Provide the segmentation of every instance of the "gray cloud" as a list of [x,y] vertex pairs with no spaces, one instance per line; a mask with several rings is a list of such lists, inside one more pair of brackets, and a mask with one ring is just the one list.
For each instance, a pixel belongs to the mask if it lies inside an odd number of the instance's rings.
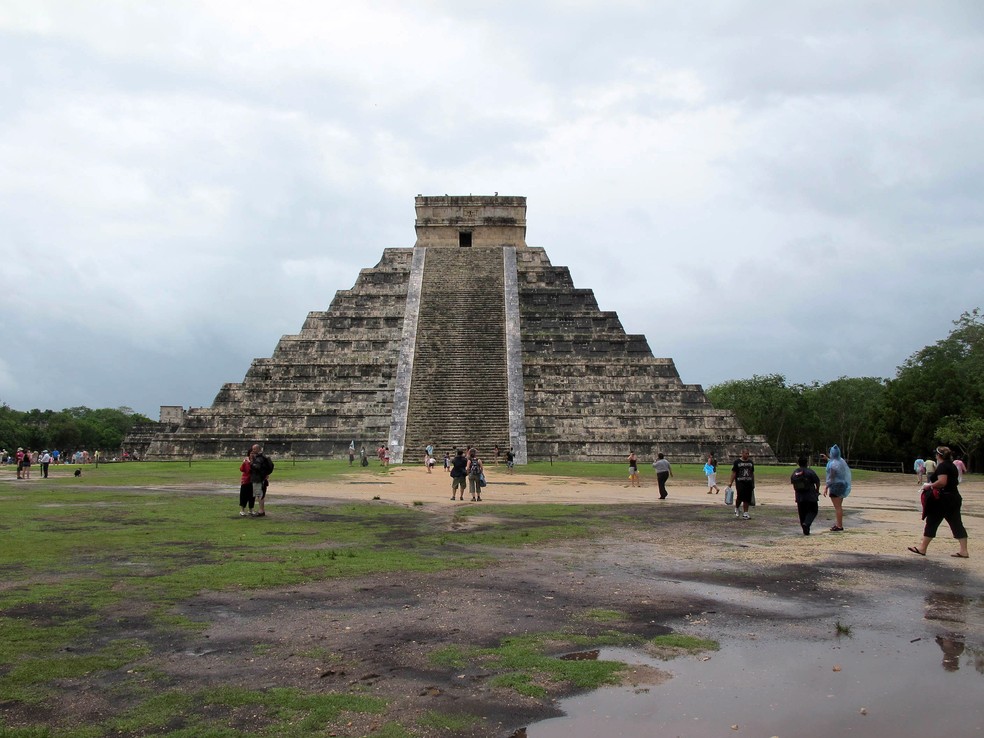
[[0,253],[5,267],[0,312],[11,337],[0,359],[0,399],[16,408],[128,405],[153,416],[159,404],[209,404],[224,381],[240,381],[253,357],[269,356],[281,334],[298,332],[307,312],[324,308],[388,247],[413,245],[413,195],[504,192],[529,197],[528,241],[571,269],[578,286],[593,288],[603,308],[617,310],[627,330],[647,335],[656,355],[674,357],[684,381],[707,385],[753,374],[780,373],[802,382],[848,376],[890,376],[907,355],[946,334],[954,317],[980,303],[983,159],[981,141],[984,11],[979,3],[721,3],[705,8],[672,2],[496,3],[266,3],[79,4],[67,1],[23,3],[0,15]]

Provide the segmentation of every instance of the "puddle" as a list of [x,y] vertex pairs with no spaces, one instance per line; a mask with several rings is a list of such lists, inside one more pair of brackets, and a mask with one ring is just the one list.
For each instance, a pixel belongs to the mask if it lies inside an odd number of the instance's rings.
[[[894,738],[900,735],[984,735],[984,710],[980,709],[984,686],[984,645],[980,599],[933,591],[922,598],[910,595],[895,599],[887,610],[884,601],[866,614],[872,619],[852,625],[849,637],[797,638],[794,631],[751,639],[745,636],[748,623],[734,623],[734,638],[721,631],[715,636],[721,643],[721,651],[662,662],[632,649],[611,648],[571,655],[567,658],[597,658],[657,668],[673,675],[668,681],[646,689],[631,686],[606,688],[560,701],[564,716],[529,725],[515,735],[527,738],[586,738],[612,734],[624,738],[731,736],[825,738],[835,735]],[[829,610],[824,618],[834,622]]]

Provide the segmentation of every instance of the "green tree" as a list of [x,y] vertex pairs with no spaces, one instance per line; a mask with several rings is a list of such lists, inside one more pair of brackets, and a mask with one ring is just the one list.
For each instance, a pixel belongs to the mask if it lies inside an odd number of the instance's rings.
[[[889,381],[886,390],[886,425],[901,453],[912,457],[928,453],[940,439],[937,430],[942,427],[959,432],[959,423],[952,426],[944,421],[948,418],[959,418],[965,425],[984,416],[984,319],[977,308],[961,315],[954,323],[955,327],[947,337],[916,352],[899,369],[895,379]],[[982,446],[979,441],[965,453],[979,455]]]
[[842,377],[822,385],[815,384],[805,390],[805,405],[807,409],[804,420],[808,427],[810,437],[809,448],[827,448],[834,443],[839,445],[846,459],[878,459],[891,455],[892,446],[884,425],[884,408],[886,383],[884,379],[868,377],[862,378]]
[[788,386],[783,375],[775,374],[764,376],[754,375],[751,379],[733,380],[710,387],[705,394],[715,407],[732,410],[745,430],[751,434],[764,435],[775,453],[781,458],[795,456],[802,448],[802,386]]

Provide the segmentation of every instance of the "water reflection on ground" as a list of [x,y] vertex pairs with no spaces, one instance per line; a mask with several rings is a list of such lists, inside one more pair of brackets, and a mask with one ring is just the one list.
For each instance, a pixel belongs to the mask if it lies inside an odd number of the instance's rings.
[[749,624],[717,634],[722,649],[707,660],[688,656],[669,662],[656,661],[636,651],[602,648],[597,658],[654,666],[672,673],[672,679],[657,686],[607,688],[561,702],[565,715],[526,727],[527,738],[576,738],[614,734],[623,738],[663,736],[773,736],[805,738],[850,735],[870,737],[921,735],[984,735],[984,709],[980,706],[984,685],[984,598],[937,590],[925,595],[897,594],[865,612],[853,611],[844,619],[854,621],[849,636],[822,629],[806,639],[801,630],[771,623],[752,638],[743,631]]

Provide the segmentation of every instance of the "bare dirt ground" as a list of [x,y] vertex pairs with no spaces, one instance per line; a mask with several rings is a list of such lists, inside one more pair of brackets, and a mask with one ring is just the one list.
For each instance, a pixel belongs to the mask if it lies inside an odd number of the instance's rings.
[[[708,495],[704,486],[670,483],[670,498],[660,502],[653,479],[642,488],[590,481],[507,475],[502,467],[490,469],[483,502],[451,502],[447,475],[404,466],[379,483],[281,484],[272,489],[267,508],[274,516],[279,503],[379,499],[380,503],[409,506],[417,502],[451,533],[461,525],[453,510],[470,505],[542,503],[612,504],[612,510],[650,524],[619,527],[604,538],[496,552],[500,564],[483,570],[461,569],[438,574],[382,576],[251,595],[205,595],[189,605],[189,614],[212,621],[204,642],[172,653],[161,666],[180,680],[198,681],[247,675],[254,684],[342,690],[357,686],[391,701],[387,717],[415,727],[416,735],[441,735],[441,730],[420,728],[418,721],[427,712],[482,715],[482,722],[454,735],[493,736],[523,735],[523,726],[558,713],[555,700],[571,691],[565,685],[547,684],[551,699],[536,700],[488,684],[491,675],[480,670],[436,667],[427,656],[440,647],[455,645],[495,646],[509,635],[573,629],[597,633],[612,628],[647,637],[674,631],[718,638],[740,620],[741,628],[779,639],[790,632],[828,634],[845,606],[855,608],[853,617],[879,619],[879,598],[893,591],[925,594],[923,603],[895,615],[901,630],[934,620],[959,629],[969,644],[984,645],[984,623],[981,618],[984,553],[973,546],[984,531],[984,484],[974,479],[963,486],[965,524],[971,533],[971,560],[950,558],[956,548],[945,525],[924,559],[906,551],[922,534],[914,477],[890,475],[856,486],[846,503],[845,533],[829,532],[834,514],[828,500],[821,498],[821,512],[811,537],[801,535],[788,485],[759,485],[752,521],[736,520],[721,495]],[[583,613],[608,608],[628,614],[617,624],[590,622]],[[337,735],[367,735],[379,724],[379,718],[358,718]],[[627,674],[629,684],[654,685],[661,674],[642,667]],[[267,658],[253,657],[257,637],[271,646]],[[971,608],[952,606],[948,592]],[[314,648],[324,649],[327,658],[310,658]]]
[[[316,507],[354,500],[418,507],[449,535],[448,556],[455,556],[454,531],[497,522],[454,515],[456,510],[475,505],[541,503],[604,504],[610,533],[592,539],[494,551],[498,564],[480,570],[463,567],[433,574],[399,573],[245,593],[205,593],[185,603],[182,614],[208,624],[203,634],[163,645],[139,666],[158,690],[162,674],[167,684],[189,691],[209,686],[294,687],[310,692],[356,692],[381,696],[390,704],[384,715],[353,715],[328,735],[366,736],[390,721],[411,728],[415,736],[519,737],[525,725],[559,714],[556,699],[572,692],[568,684],[544,683],[550,697],[536,700],[490,684],[491,673],[480,668],[438,666],[429,656],[447,646],[495,647],[507,636],[569,630],[590,634],[612,629],[647,637],[673,632],[716,638],[739,627],[762,638],[828,633],[847,606],[855,618],[878,620],[879,598],[896,591],[912,595],[894,615],[899,628],[958,629],[969,646],[984,647],[984,551],[975,546],[984,532],[984,482],[974,479],[961,486],[971,547],[968,561],[949,557],[956,548],[945,525],[925,558],[906,551],[922,534],[914,477],[885,475],[876,482],[857,485],[845,504],[845,533],[829,532],[834,511],[824,497],[812,537],[801,535],[788,485],[758,485],[751,521],[737,520],[720,495],[708,495],[702,485],[669,482],[669,499],[660,501],[652,478],[639,490],[624,484],[506,474],[504,468],[490,468],[483,502],[451,502],[448,476],[439,469],[428,475],[422,467],[400,467],[379,482],[273,483],[267,502],[268,519],[244,521],[244,525],[275,523],[281,504]],[[93,723],[113,712],[112,685],[79,680],[63,708]],[[481,716],[477,723],[454,731],[426,724],[428,713]],[[244,707],[229,718],[231,728],[262,730],[265,717]],[[629,671],[626,682],[656,689],[662,675],[649,667]],[[585,615],[600,608],[625,613],[617,623],[599,622]],[[139,627],[139,614],[127,613],[115,627]],[[236,514],[234,489],[228,489],[231,516]]]

